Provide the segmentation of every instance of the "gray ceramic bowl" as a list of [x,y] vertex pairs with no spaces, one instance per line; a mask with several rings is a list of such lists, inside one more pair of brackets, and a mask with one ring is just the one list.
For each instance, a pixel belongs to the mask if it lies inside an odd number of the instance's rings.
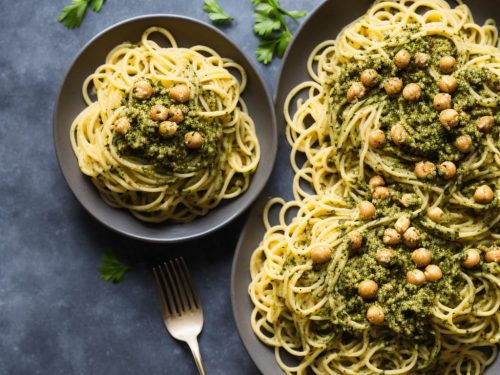
[[[83,47],[69,68],[59,93],[54,114],[54,139],[57,156],[64,176],[69,186],[84,208],[98,220],[112,229],[125,235],[139,239],[157,242],[172,242],[191,239],[204,235],[225,225],[242,213],[258,196],[269,177],[275,160],[277,145],[277,137],[276,122],[273,103],[264,83],[257,70],[236,45],[215,28],[198,20],[172,15],[148,15],[127,20],[110,27],[96,36]],[[169,30],[175,37],[180,47],[188,47],[199,44],[211,47],[222,56],[230,58],[242,65],[248,75],[248,84],[242,96],[247,104],[249,112],[255,123],[262,154],[266,158],[259,165],[248,190],[238,198],[224,202],[204,216],[185,224],[178,224],[167,222],[160,224],[147,224],[136,219],[128,211],[109,207],[101,198],[89,178],[81,173],[70,143],[69,132],[72,122],[76,116],[85,106],[81,93],[81,87],[84,79],[103,63],[108,52],[122,41],[138,41],[143,31],[150,26],[162,26]]]
[[[314,46],[327,39],[334,39],[342,28],[366,12],[372,2],[371,0],[358,0],[347,3],[339,0],[329,0],[318,6],[310,15],[298,31],[285,56],[280,74],[275,97],[275,101],[280,137],[276,164],[271,179],[263,192],[253,207],[239,240],[233,262],[231,282],[231,293],[233,313],[240,336],[249,354],[261,372],[266,375],[280,375],[284,373],[276,363],[273,349],[264,345],[257,338],[250,327],[250,319],[253,305],[248,295],[248,286],[251,280],[249,270],[251,254],[261,241],[265,232],[262,222],[262,214],[263,208],[269,197],[279,196],[288,199],[292,199],[292,186],[293,172],[290,166],[290,148],[284,137],[285,129],[285,122],[283,114],[283,107],[286,96],[297,84],[309,79],[306,68],[306,61]],[[499,12],[496,1],[482,0],[467,1],[474,15],[476,22],[492,17],[498,20]],[[484,373],[487,375],[500,374],[500,361],[498,360]]]

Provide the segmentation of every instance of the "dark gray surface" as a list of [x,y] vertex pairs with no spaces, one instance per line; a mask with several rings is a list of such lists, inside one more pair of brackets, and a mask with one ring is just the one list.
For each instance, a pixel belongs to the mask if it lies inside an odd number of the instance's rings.
[[[181,254],[185,256],[204,306],[206,324],[199,341],[208,374],[259,374],[240,342],[232,317],[229,293],[230,267],[235,245],[243,223],[243,218],[204,239],[175,245],[151,244],[125,238],[104,227],[89,215],[73,196],[59,171],[52,142],[52,114],[57,92],[65,72],[78,50],[96,34],[108,26],[133,16],[156,13],[175,13],[208,20],[201,8],[202,1],[170,0],[108,0],[99,15],[89,11],[80,29],[68,30],[55,19],[68,0],[37,1],[2,1],[0,16],[0,164],[1,191],[0,216],[0,374],[195,374],[195,367],[187,348],[167,335],[160,319],[159,304],[152,280],[151,265]],[[221,28],[252,59],[258,41],[252,34],[252,9],[250,0],[218,0],[225,10],[237,17],[232,26]],[[104,250],[112,247],[119,256],[134,267],[121,284],[114,285],[100,281],[97,268]],[[269,88],[273,90],[279,61],[269,67],[259,66]],[[282,0],[286,7],[312,9],[321,0]]]
[[[77,198],[88,211],[99,221],[118,232],[134,238],[156,242],[174,242],[198,238],[222,227],[239,215],[255,200],[265,185],[272,171],[277,147],[277,133],[273,102],[264,82],[254,66],[243,54],[240,50],[217,29],[195,19],[176,15],[148,15],[134,18],[115,25],[101,33],[85,46],[72,65],[66,76],[57,100],[54,117],[54,140],[59,163],[65,178]],[[82,83],[98,66],[102,65],[109,51],[124,41],[139,42],[144,30],[154,26],[163,27],[169,30],[175,38],[178,46],[188,48],[194,45],[204,45],[213,49],[222,56],[240,64],[247,74],[247,84],[242,97],[255,124],[256,134],[259,140],[261,154],[266,155],[265,163],[260,163],[251,178],[250,186],[246,192],[235,199],[226,200],[206,215],[188,223],[173,223],[149,224],[138,220],[126,210],[121,210],[111,207],[105,203],[88,177],[81,173],[68,135],[73,121],[86,106],[85,102],[80,94]],[[166,41],[159,38],[158,42],[162,45]]]

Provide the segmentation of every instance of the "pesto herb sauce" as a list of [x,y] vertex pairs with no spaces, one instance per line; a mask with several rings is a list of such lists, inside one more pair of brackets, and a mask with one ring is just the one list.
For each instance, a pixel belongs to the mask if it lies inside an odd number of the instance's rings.
[[[124,135],[116,134],[113,140],[115,147],[121,156],[137,160],[153,166],[154,170],[160,173],[185,173],[198,171],[202,169],[214,167],[221,152],[221,146],[222,130],[219,121],[202,118],[197,115],[199,109],[192,100],[184,104],[175,103],[169,96],[167,90],[160,84],[155,84],[153,96],[146,100],[140,100],[133,97],[131,93],[124,99],[122,105],[126,106],[125,114],[131,125],[129,131]],[[162,105],[168,108],[174,105],[182,110],[184,120],[180,123],[176,134],[171,138],[165,138],[159,135],[158,129],[159,123],[151,119],[150,110],[153,105]],[[197,131],[203,136],[204,142],[200,149],[189,149],[185,144],[184,140],[185,134],[192,131]],[[216,99],[209,97],[205,99],[209,102]]]

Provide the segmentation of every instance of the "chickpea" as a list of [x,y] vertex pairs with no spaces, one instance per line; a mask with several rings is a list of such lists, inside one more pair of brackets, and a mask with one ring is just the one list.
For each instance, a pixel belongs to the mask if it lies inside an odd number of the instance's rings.
[[439,64],[441,72],[447,74],[451,73],[455,70],[456,60],[453,56],[448,55],[440,58]]
[[136,98],[142,100],[148,99],[152,96],[153,92],[153,87],[148,81],[142,80],[135,83],[132,90],[132,95]]
[[479,264],[481,260],[480,256],[480,252],[478,249],[474,248],[470,248],[466,250],[465,251],[465,259],[461,262],[462,266],[469,269],[473,268]]
[[438,110],[442,111],[446,109],[451,109],[452,105],[452,99],[450,94],[446,93],[440,93],[436,94],[433,100],[433,107]]
[[320,247],[313,249],[311,252],[311,260],[316,264],[324,263],[330,260],[331,258],[331,251],[329,248],[325,247]]
[[409,83],[411,84],[406,85],[403,90],[403,98],[409,101],[416,101],[420,98],[421,94],[421,89],[419,85],[414,83]]
[[384,232],[383,238],[383,242],[388,245],[396,245],[400,243],[401,241],[401,236],[395,229],[391,228],[387,228]]
[[423,285],[426,281],[425,273],[420,270],[416,269],[413,270],[408,272],[407,275],[407,279],[408,283],[418,286]]
[[418,179],[427,179],[432,178],[436,176],[436,168],[435,164],[431,162],[426,161],[424,162],[420,162],[416,164],[415,169],[415,174]]
[[455,145],[460,152],[463,153],[467,153],[471,151],[472,147],[472,138],[468,135],[463,135],[458,137],[455,141]]
[[380,77],[376,70],[372,69],[367,69],[362,72],[360,79],[361,78],[362,85],[369,87],[375,87],[378,82]]
[[407,247],[413,248],[417,247],[420,241],[420,232],[417,228],[413,227],[411,227],[407,229],[403,235],[403,239],[404,243]]
[[406,216],[403,216],[399,217],[394,225],[395,228],[398,233],[402,234],[409,228],[411,224],[410,219]]
[[182,111],[181,108],[173,106],[171,106],[169,110],[170,114],[170,120],[175,122],[178,123],[182,122],[184,120],[184,116]]
[[185,143],[188,148],[193,149],[197,149],[202,147],[204,142],[204,140],[202,136],[199,132],[193,131],[195,132],[190,132],[186,133],[185,138]]
[[163,121],[167,119],[168,114],[168,110],[165,106],[161,105],[153,105],[150,110],[150,117],[155,121]]
[[497,248],[486,252],[485,257],[486,262],[490,263],[494,262],[496,263],[500,263],[500,249]]
[[423,68],[427,66],[430,60],[430,56],[428,54],[419,52],[415,54],[415,63],[419,68]]
[[456,90],[457,86],[457,82],[455,78],[453,76],[445,75],[443,77],[442,75],[438,83],[439,88],[442,92],[447,93],[452,93]]
[[368,142],[371,148],[380,148],[384,146],[386,142],[385,135],[383,131],[378,129],[370,132],[368,139]]
[[377,175],[374,176],[369,179],[369,186],[373,189],[374,189],[377,187],[386,185],[384,180],[381,176]]
[[347,101],[349,102],[353,102],[356,100],[360,99],[364,96],[366,92],[365,88],[362,83],[358,82],[353,82],[355,83],[352,83],[348,90],[346,95],[347,97]]
[[398,124],[393,126],[392,127],[390,133],[392,141],[397,145],[404,143],[408,135],[407,131],[405,129],[402,125]]
[[477,122],[477,126],[478,130],[484,133],[489,132],[493,127],[495,123],[494,117],[492,116],[482,116]]
[[432,221],[437,222],[441,221],[441,220],[443,217],[444,213],[442,209],[438,207],[432,207],[427,210],[427,215]]
[[178,127],[178,126],[175,122],[169,121],[164,121],[160,123],[159,128],[159,132],[162,137],[167,138],[171,138],[176,134]]
[[115,122],[114,127],[115,132],[119,134],[123,135],[127,133],[131,126],[129,120],[125,117],[121,117]]
[[413,251],[411,257],[413,261],[416,265],[418,267],[424,267],[430,264],[432,260],[432,252],[424,248],[420,248]]
[[490,203],[493,201],[494,197],[494,193],[492,189],[487,185],[482,185],[475,189],[474,196],[473,196],[476,203],[480,203],[485,204]]
[[383,310],[381,307],[375,305],[368,307],[367,314],[367,319],[371,324],[375,325],[379,325],[383,323],[385,318]]
[[386,248],[383,248],[378,250],[375,256],[376,261],[379,263],[383,264],[387,264],[389,263],[391,259],[395,254],[394,250]]
[[453,109],[447,109],[442,111],[441,111],[439,115],[439,120],[442,126],[449,129],[455,127],[459,124],[460,118],[459,120],[459,115],[457,111]]
[[398,51],[394,57],[394,62],[396,66],[400,69],[403,69],[409,65],[411,59],[411,55],[407,50],[401,49],[403,50]]
[[403,82],[400,78],[396,77],[393,77],[388,79],[384,85],[384,89],[388,95],[393,96],[397,95],[402,89],[403,87]]
[[425,269],[424,274],[426,278],[426,281],[435,282],[439,280],[443,277],[443,275],[442,271],[439,266],[433,264],[429,264]]
[[180,84],[170,88],[168,92],[170,97],[174,100],[178,102],[183,103],[189,100],[190,96],[190,90],[188,86],[184,84]]
[[351,250],[358,250],[362,245],[362,235],[357,231],[352,231],[347,234],[350,241],[350,246]]
[[370,299],[374,297],[377,293],[378,289],[378,284],[374,281],[369,279],[365,279],[358,284],[358,295],[365,299]]
[[372,195],[374,199],[377,199],[384,200],[390,197],[390,190],[386,187],[384,187],[380,186],[375,188]]
[[413,195],[409,193],[404,193],[406,194],[403,194],[400,200],[401,204],[406,207],[408,207],[413,204],[414,200],[414,199]]
[[372,202],[366,201],[362,201],[358,206],[359,213],[362,219],[370,219],[374,217],[376,213],[376,209]]
[[456,166],[453,162],[449,161],[444,161],[446,162],[441,163],[438,168],[439,175],[445,179],[446,180],[452,179],[456,174],[457,170]]

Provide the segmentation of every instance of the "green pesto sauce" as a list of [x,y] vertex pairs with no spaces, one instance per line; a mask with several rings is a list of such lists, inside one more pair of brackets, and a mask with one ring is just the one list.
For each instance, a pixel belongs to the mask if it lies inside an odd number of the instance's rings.
[[[222,132],[219,121],[202,118],[196,114],[200,111],[192,99],[184,104],[179,104],[173,101],[169,96],[166,89],[159,83],[154,85],[154,94],[148,100],[141,100],[134,98],[130,92],[122,103],[126,108],[125,113],[131,125],[129,131],[124,135],[116,134],[113,140],[114,144],[120,155],[128,158],[140,160],[142,163],[152,165],[155,171],[162,173],[185,173],[198,171],[202,169],[214,167],[220,153]],[[172,138],[164,138],[158,133],[159,122],[151,119],[150,110],[153,105],[162,105],[168,108],[174,105],[182,110],[185,119],[179,124],[177,132]],[[204,142],[200,149],[190,149],[185,145],[184,136],[191,131],[197,131],[203,136]],[[215,97],[205,97],[206,102],[215,106]]]
[[[450,130],[445,129],[439,122],[439,111],[433,108],[433,98],[439,92],[438,81],[430,74],[431,70],[439,72],[439,59],[445,55],[455,56],[460,68],[460,58],[452,41],[442,36],[427,36],[411,41],[408,32],[401,35],[400,40],[390,44],[395,46],[385,50],[390,58],[379,58],[357,63],[353,62],[344,65],[339,75],[332,84],[331,94],[333,103],[339,103],[345,100],[347,90],[353,82],[359,82],[360,73],[366,69],[375,69],[382,78],[377,86],[367,90],[365,98],[369,102],[383,102],[384,106],[380,127],[384,132],[388,141],[381,151],[399,156],[408,155],[438,163],[448,161],[460,162],[467,156],[460,153],[453,144],[459,135],[470,135],[473,141],[473,147],[477,146],[483,134],[476,129],[476,122],[479,117],[487,115],[495,115],[495,121],[499,124],[500,116],[498,109],[500,105],[500,95],[495,107],[482,107],[468,90],[471,86],[480,94],[485,91],[484,84],[494,91],[500,88],[499,77],[486,68],[471,67],[452,74],[457,80],[458,88],[452,95],[453,106],[460,114],[460,125]],[[383,88],[385,79],[398,76],[403,80],[404,86],[410,83],[418,83],[422,90],[421,98],[415,102],[410,102],[404,99],[401,93],[394,97],[388,96]],[[397,123],[403,125],[409,135],[404,144],[398,146],[391,141],[390,128]],[[410,65],[400,71],[393,62],[394,55],[401,49],[407,49],[413,57]],[[424,68],[417,67],[413,58],[417,52],[430,54],[430,64]],[[497,125],[490,133],[497,139],[500,131]],[[343,123],[340,110],[333,126]]]

